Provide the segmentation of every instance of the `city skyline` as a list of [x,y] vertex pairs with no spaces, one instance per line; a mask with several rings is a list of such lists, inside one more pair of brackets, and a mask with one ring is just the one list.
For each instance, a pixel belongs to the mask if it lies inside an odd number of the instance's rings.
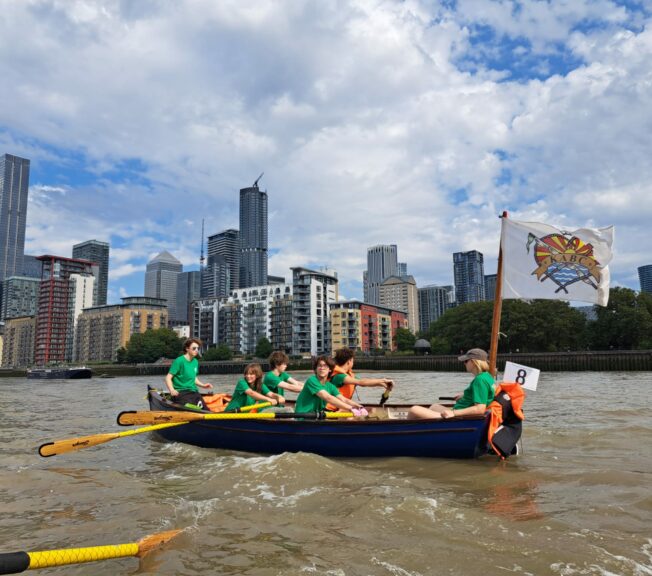
[[[180,260],[188,271],[198,268],[202,218],[210,232],[238,228],[237,192],[263,170],[269,197],[269,274],[286,277],[293,266],[337,268],[343,297],[361,299],[366,247],[395,242],[419,285],[451,285],[450,253],[477,250],[485,255],[485,273],[494,274],[500,228],[497,215],[506,209],[517,220],[546,222],[561,227],[616,225],[616,256],[611,266],[612,284],[638,289],[637,267],[648,264],[650,200],[648,110],[652,15],[643,4],[604,1],[600,6],[580,3],[571,12],[552,2],[510,11],[491,1],[478,11],[468,2],[436,4],[316,5],[297,10],[281,2],[272,9],[242,5],[228,8],[212,3],[176,7],[144,5],[134,12],[119,4],[62,5],[49,12],[15,0],[5,3],[0,28],[0,72],[6,83],[0,98],[0,151],[32,160],[25,252],[68,256],[73,245],[93,237],[111,244],[108,302],[117,303],[122,296],[141,295],[146,262],[164,249]],[[63,28],[70,32],[65,41],[57,32]]]

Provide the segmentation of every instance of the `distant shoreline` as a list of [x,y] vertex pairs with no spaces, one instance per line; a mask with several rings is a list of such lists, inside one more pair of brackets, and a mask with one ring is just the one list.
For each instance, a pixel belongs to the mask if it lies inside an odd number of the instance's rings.
[[[546,353],[523,353],[499,354],[497,364],[500,372],[507,361],[533,367],[548,372],[575,371],[652,371],[652,350],[637,350],[633,351],[585,351]],[[439,356],[435,355],[417,356],[365,356],[359,353],[356,357],[356,370],[370,370],[389,371],[393,370],[410,371],[457,372],[463,371],[456,355]],[[147,364],[129,365],[108,364],[87,366],[93,370],[94,377],[162,375],[167,373],[168,364]],[[232,374],[241,373],[244,367],[249,361],[200,362],[200,372],[204,374]],[[288,370],[311,370],[311,361],[308,359],[291,360]],[[12,369],[0,368],[0,377],[26,377],[26,369]],[[266,361],[260,361],[264,369],[268,369]]]

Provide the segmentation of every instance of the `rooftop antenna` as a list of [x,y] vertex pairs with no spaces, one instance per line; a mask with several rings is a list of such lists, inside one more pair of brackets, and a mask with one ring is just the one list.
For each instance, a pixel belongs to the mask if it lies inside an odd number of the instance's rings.
[[202,219],[201,243],[200,262],[200,271],[204,270],[205,257],[204,256],[204,219]]
[[258,188],[258,184],[259,180],[263,177],[264,173],[263,171],[255,181],[253,185],[254,188]]

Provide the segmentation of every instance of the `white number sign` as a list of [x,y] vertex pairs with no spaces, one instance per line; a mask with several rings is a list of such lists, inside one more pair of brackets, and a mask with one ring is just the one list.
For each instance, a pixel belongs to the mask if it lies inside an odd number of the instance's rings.
[[516,382],[526,389],[536,391],[540,372],[540,370],[507,361],[506,363],[503,377],[503,381],[508,382]]

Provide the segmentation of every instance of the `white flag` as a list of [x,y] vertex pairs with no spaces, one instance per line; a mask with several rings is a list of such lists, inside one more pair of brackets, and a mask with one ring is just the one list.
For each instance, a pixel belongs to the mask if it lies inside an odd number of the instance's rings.
[[571,301],[582,301],[607,306],[610,280],[608,265],[612,258],[613,226],[597,229],[584,228],[571,231],[562,230],[542,223],[520,222],[503,217],[502,224],[501,246],[503,259],[502,294],[503,299],[555,299]]

